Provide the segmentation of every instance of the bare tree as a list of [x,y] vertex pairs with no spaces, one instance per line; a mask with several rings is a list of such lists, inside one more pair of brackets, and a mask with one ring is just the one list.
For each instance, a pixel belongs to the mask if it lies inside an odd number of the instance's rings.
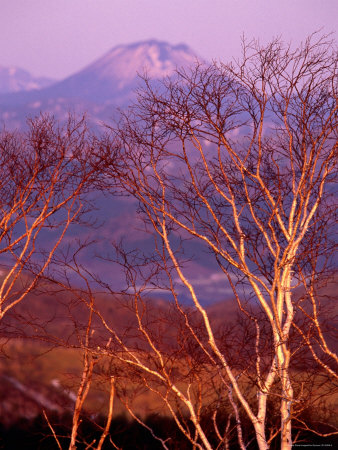
[[[145,87],[139,91],[138,102],[124,114],[113,134],[120,147],[119,164],[107,167],[112,181],[118,179],[124,189],[138,200],[148,228],[155,232],[155,255],[142,262],[128,260],[128,253],[120,251],[121,262],[127,271],[129,293],[133,293],[138,331],[148,350],[132,347],[102,320],[120,351],[113,354],[117,364],[127,364],[145,385],[160,396],[181,430],[196,448],[214,448],[201,419],[201,412],[212,386],[213,398],[231,405],[240,449],[250,445],[243,432],[243,420],[251,422],[259,449],[267,449],[278,434],[282,450],[292,449],[292,424],[304,396],[295,363],[298,353],[305,352],[311,365],[331,379],[336,376],[337,357],[325,330],[325,318],[317,291],[323,276],[331,275],[329,263],[333,248],[330,231],[335,218],[332,182],[336,173],[337,127],[337,61],[335,46],[327,37],[319,38],[315,34],[295,50],[276,39],[264,48],[256,42],[243,43],[243,58],[236,63],[206,66],[200,64],[190,71],[178,71],[175,77],[155,85],[145,79]],[[188,246],[207,250],[213,256],[231,288],[240,312],[247,318],[254,332],[248,346],[250,356],[246,364],[237,364],[230,351],[236,341],[235,331],[220,338],[216,334],[193,279],[187,273],[185,259],[189,259]],[[164,288],[171,293],[178,327],[172,350],[176,355],[184,353],[185,365],[179,369],[163,344],[163,332],[157,334],[151,326],[142,295],[150,286]],[[218,427],[216,406],[213,421],[219,447],[228,445],[229,421],[223,433]],[[267,411],[279,402],[279,424],[269,425]],[[179,293],[183,287],[192,302],[192,315],[182,305]],[[194,429],[185,421],[187,414]],[[326,435],[336,432],[331,427]]]
[[[63,126],[50,117],[45,115],[28,122],[28,131],[24,133],[1,131],[0,138],[0,250],[2,268],[0,286],[0,321],[10,312],[17,311],[16,307],[32,293],[61,294],[55,287],[61,285],[65,291],[73,293],[68,296],[69,308],[81,295],[81,291],[75,289],[67,274],[67,266],[60,261],[60,255],[69,253],[75,259],[78,246],[83,249],[87,245],[81,242],[77,232],[75,242],[65,242],[66,233],[73,224],[92,225],[93,219],[88,217],[88,213],[92,211],[90,197],[100,183],[102,161],[113,158],[111,148],[107,149],[104,137],[97,138],[89,132],[84,118],[77,120],[71,116]],[[21,310],[19,317],[21,323],[14,328],[19,330],[15,335],[25,337],[27,329],[32,325],[35,332],[28,335],[55,345],[82,349],[88,347],[93,313],[90,309],[87,322],[81,331],[76,330],[79,339],[84,339],[83,345],[68,342],[69,336],[61,336],[55,328],[49,329],[44,317],[33,318]],[[73,421],[70,439],[70,448],[76,448],[80,418],[91,383],[94,367],[97,362],[86,349],[83,355],[83,370],[74,407]],[[97,448],[101,448],[107,435],[112,418],[114,391],[114,384],[112,378],[107,423],[103,429]],[[44,415],[59,447],[60,443],[45,411]],[[4,335],[10,336],[11,322],[4,324]],[[60,273],[64,274],[67,284],[57,278]]]
[[93,186],[99,171],[97,140],[91,137],[86,127],[84,119],[78,121],[71,117],[63,127],[47,116],[28,121],[29,129],[25,134],[21,133],[1,131],[0,140],[0,249],[2,269],[0,288],[0,319],[27,296],[34,288],[41,277],[48,269],[71,224],[79,221],[89,205],[84,196]]

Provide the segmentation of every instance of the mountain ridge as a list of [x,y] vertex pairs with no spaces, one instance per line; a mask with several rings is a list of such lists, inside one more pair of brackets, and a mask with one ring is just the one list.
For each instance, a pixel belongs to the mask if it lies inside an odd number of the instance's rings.
[[53,115],[60,121],[67,117],[69,110],[79,114],[86,112],[93,123],[105,122],[112,115],[112,107],[125,107],[133,99],[135,90],[140,84],[140,75],[145,74],[154,79],[160,79],[173,73],[178,68],[193,65],[198,59],[197,54],[185,44],[172,45],[166,42],[153,39],[150,40],[116,46],[102,56],[72,75],[62,80],[38,90],[7,93],[0,95],[0,120],[9,128],[22,128],[27,117],[34,117],[42,111]]
[[9,94],[17,92],[36,90],[42,89],[56,82],[56,80],[46,77],[37,77],[33,76],[30,72],[21,68],[12,66],[8,67],[0,66],[0,94]]

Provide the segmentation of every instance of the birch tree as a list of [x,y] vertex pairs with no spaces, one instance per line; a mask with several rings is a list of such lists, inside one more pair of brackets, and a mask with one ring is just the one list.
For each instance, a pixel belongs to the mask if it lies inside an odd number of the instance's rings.
[[[133,408],[132,385],[140,385],[159,398],[193,448],[204,449],[258,446],[261,450],[276,446],[289,450],[297,440],[296,430],[303,429],[321,436],[332,436],[338,432],[328,418],[325,430],[303,420],[301,413],[311,404],[307,397],[324,396],[323,385],[337,379],[337,358],[330,334],[330,299],[321,299],[321,289],[335,274],[331,264],[335,245],[332,232],[335,226],[334,183],[336,172],[337,128],[337,60],[334,42],[314,34],[295,50],[276,39],[265,47],[256,42],[243,42],[242,60],[229,64],[198,64],[190,70],[179,70],[174,77],[154,83],[145,78],[136,103],[121,115],[120,123],[113,129],[112,158],[107,151],[107,140],[101,162],[105,167],[100,188],[118,187],[138,201],[140,214],[148,232],[153,233],[154,251],[150,256],[115,245],[117,260],[126,271],[126,305],[134,315],[133,323],[121,332],[117,330],[91,301],[87,306],[100,324],[93,335],[88,327],[82,347],[89,359],[100,357],[108,378],[114,380],[114,396],[123,402],[134,419],[144,424],[165,449],[171,447],[170,437],[157,437]],[[232,298],[244,322],[226,328],[221,335],[215,328],[199,290],[198,272],[189,271],[193,247],[224,277],[224,286],[232,290]],[[167,309],[155,308],[147,299],[148,292],[160,290],[171,297]],[[219,409],[225,406],[228,415],[225,421],[220,419]],[[94,276],[95,281],[114,293],[109,284]],[[205,411],[210,411],[208,424],[203,417]],[[78,414],[73,431],[76,436]],[[84,267],[81,273],[89,274]]]
[[95,139],[90,136],[84,120],[76,120],[71,117],[63,127],[46,115],[28,121],[28,129],[25,133],[1,131],[0,138],[0,252],[2,270],[0,288],[0,320],[17,305],[36,287],[38,282],[48,269],[71,224],[79,221],[89,205],[84,196],[93,187],[99,171]]
[[[127,270],[130,293],[133,286],[138,329],[149,347],[149,353],[131,351],[119,336],[112,334],[123,350],[121,360],[133,367],[149,388],[161,392],[155,386],[164,385],[163,399],[180,428],[197,448],[211,449],[212,445],[200,420],[202,389],[193,393],[193,384],[187,381],[184,388],[175,378],[159,340],[146,324],[141,293],[151,285],[170,291],[176,310],[200,357],[220,380],[218,392],[232,404],[240,448],[246,448],[241,418],[252,422],[258,447],[262,450],[268,448],[278,434],[282,450],[292,449],[292,428],[294,413],[302,399],[301,389],[294,392],[298,377],[293,376],[293,361],[298,351],[311,353],[313,366],[330,377],[336,377],[337,357],[327,338],[316,292],[321,276],[328,273],[328,256],[332,254],[330,227],[335,218],[332,182],[336,172],[337,128],[337,59],[334,44],[326,37],[320,38],[315,34],[294,50],[277,39],[263,47],[257,41],[243,43],[242,60],[229,64],[198,65],[190,70],[179,70],[175,77],[155,84],[146,79],[144,88],[138,92],[138,101],[122,116],[120,124],[112,131],[120,147],[120,164],[110,167],[111,180],[118,179],[125,190],[138,200],[147,227],[155,232],[156,250],[154,258],[141,264],[127,262],[127,253],[123,253],[123,263]],[[213,256],[231,288],[239,309],[255,327],[252,345],[253,364],[237,369],[226,351],[227,343],[217,338],[193,278],[189,276],[184,263],[184,251],[188,244],[207,249]],[[274,402],[279,402],[280,423],[276,429],[267,429],[267,409]],[[199,319],[194,322],[181,304],[179,291],[183,286]],[[194,427],[192,433],[173,406],[170,395],[184,406]],[[244,388],[248,377],[253,381],[250,391]],[[143,278],[143,285],[139,283],[138,274]],[[269,331],[263,333],[264,323]],[[200,374],[199,384],[204,385]]]

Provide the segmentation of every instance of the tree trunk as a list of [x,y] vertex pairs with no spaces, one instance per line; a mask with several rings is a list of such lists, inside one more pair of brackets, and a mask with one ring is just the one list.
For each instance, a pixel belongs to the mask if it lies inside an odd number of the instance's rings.
[[260,421],[259,421],[254,424],[256,435],[257,442],[259,449],[260,450],[267,450],[270,448],[269,447],[266,441],[265,430],[265,423]]
[[285,386],[283,386],[283,394],[282,392],[283,397],[281,403],[281,450],[287,450],[292,449],[292,437],[291,414],[291,410],[293,395],[293,390],[288,374],[285,381]]

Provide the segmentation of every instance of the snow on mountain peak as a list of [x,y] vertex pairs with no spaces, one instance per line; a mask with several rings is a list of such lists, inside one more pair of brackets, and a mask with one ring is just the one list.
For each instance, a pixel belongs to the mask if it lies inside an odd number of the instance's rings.
[[53,114],[57,117],[64,118],[69,110],[81,113],[85,110],[97,120],[107,120],[111,113],[113,105],[123,107],[129,104],[135,97],[135,89],[142,84],[138,75],[145,75],[154,79],[160,79],[173,73],[175,69],[194,65],[197,60],[196,54],[184,44],[174,45],[155,40],[149,40],[136,43],[117,46],[85,68],[61,81],[46,87],[42,85],[43,79],[34,79],[26,72],[20,69],[10,70],[0,68],[0,94],[6,94],[2,97],[4,104],[2,108],[0,104],[0,123],[2,119],[9,123],[8,115],[9,107],[13,118],[11,119],[14,127],[18,127],[21,121],[25,121],[25,117],[35,115],[38,109]]
[[101,58],[85,69],[85,71],[95,72],[101,78],[108,78],[117,80],[124,85],[136,78],[137,74],[147,73],[151,78],[161,78],[171,73],[178,67],[190,65],[194,63],[197,57],[193,51],[183,44],[174,46],[167,43],[153,40],[127,45],[120,45],[114,48]]

